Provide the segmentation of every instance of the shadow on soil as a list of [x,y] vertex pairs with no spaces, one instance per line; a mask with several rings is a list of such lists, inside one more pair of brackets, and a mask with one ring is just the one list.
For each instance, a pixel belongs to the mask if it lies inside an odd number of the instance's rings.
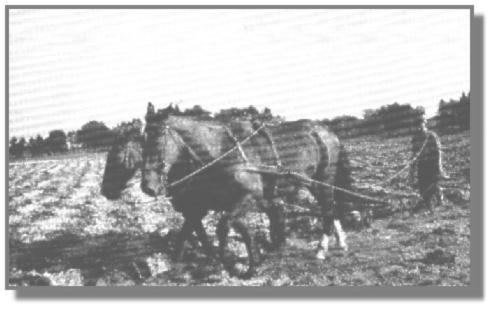
[[[214,264],[197,250],[193,251],[188,247],[181,263],[172,264],[170,258],[173,254],[176,241],[177,233],[173,231],[163,237],[157,234],[108,233],[103,235],[84,237],[65,232],[61,233],[46,240],[34,242],[28,244],[14,241],[10,242],[10,263],[18,269],[26,272],[34,270],[38,273],[55,273],[70,269],[81,269],[81,282],[85,285],[131,285],[142,284],[150,278],[158,274],[160,278],[169,277],[171,282],[180,283],[185,281],[183,273],[204,282],[211,273],[218,271]],[[21,273],[19,277],[11,277],[10,284],[15,285],[50,285],[50,280],[39,274],[31,274]],[[200,265],[214,266],[206,268],[196,268]],[[193,270],[197,272],[186,273]],[[193,245],[196,250],[198,245]]]

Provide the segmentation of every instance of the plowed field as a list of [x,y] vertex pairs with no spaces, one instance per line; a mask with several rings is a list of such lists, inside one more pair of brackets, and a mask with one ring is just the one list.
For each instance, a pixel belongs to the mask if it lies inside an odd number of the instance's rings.
[[[445,203],[432,214],[425,211],[412,211],[420,198],[407,182],[407,172],[386,183],[388,178],[400,170],[410,157],[410,137],[387,139],[376,137],[364,137],[342,141],[349,152],[357,192],[389,201],[386,205],[362,205],[361,208],[372,208],[375,218],[371,226],[358,231],[348,230],[349,251],[344,253],[334,247],[325,262],[314,259],[321,224],[308,216],[289,217],[287,226],[288,242],[282,250],[266,253],[252,278],[244,281],[228,275],[216,258],[207,258],[195,245],[189,244],[182,262],[174,263],[170,258],[173,252],[176,235],[183,219],[166,200],[155,200],[143,194],[139,187],[139,174],[132,180],[119,201],[109,201],[99,193],[107,154],[87,155],[73,158],[11,162],[9,166],[9,194],[8,217],[9,221],[10,281],[11,285],[62,285],[67,286],[90,285],[256,285],[280,286],[287,285],[431,285],[454,286],[468,285],[470,281],[470,261],[469,257],[470,237],[470,174],[469,132],[441,137],[444,149],[444,168],[452,178],[444,183]],[[266,233],[268,219],[254,210],[248,216],[252,231]],[[215,227],[219,216],[211,214],[203,220],[211,239],[215,240]],[[316,208],[306,201],[299,208]]]

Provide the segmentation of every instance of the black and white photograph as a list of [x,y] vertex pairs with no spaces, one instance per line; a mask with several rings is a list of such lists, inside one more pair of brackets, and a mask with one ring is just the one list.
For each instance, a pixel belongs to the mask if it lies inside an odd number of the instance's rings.
[[471,283],[470,120],[471,6],[448,8],[307,8],[303,7],[237,8],[134,8],[18,7],[6,9],[8,28],[6,42],[8,103],[7,206],[7,289],[31,286],[147,286],[378,287],[468,287]]

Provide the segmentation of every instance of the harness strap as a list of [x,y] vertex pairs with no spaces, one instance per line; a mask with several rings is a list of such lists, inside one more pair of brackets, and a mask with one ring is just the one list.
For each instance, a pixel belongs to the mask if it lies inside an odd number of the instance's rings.
[[427,135],[420,149],[416,155],[409,161],[405,164],[403,168],[396,173],[386,179],[386,180],[376,183],[376,185],[383,185],[389,182],[397,177],[407,170],[409,167],[417,161],[424,150],[429,138]]
[[257,173],[264,173],[276,175],[281,176],[293,177],[302,181],[304,181],[310,184],[315,184],[348,194],[348,195],[363,199],[364,200],[370,201],[378,203],[382,203],[386,204],[390,202],[383,200],[377,199],[368,195],[360,194],[356,192],[324,182],[310,178],[295,171],[290,170],[286,170],[280,171],[277,169],[273,169],[273,167],[264,165],[258,165],[262,168],[253,168],[249,167],[245,168],[242,170]]
[[[282,167],[282,165],[279,154],[276,147],[274,143],[274,141],[270,132],[265,126],[260,132],[268,141],[270,145],[272,151],[275,157],[276,165],[278,167]],[[254,122],[253,127],[254,125],[254,129],[258,129],[260,126],[261,125]]]
[[[174,137],[173,133],[169,132],[170,135],[174,141],[177,145],[183,144],[186,148],[189,153],[193,158],[196,161],[203,165],[204,163],[201,159],[188,143],[187,143],[182,139],[181,143]],[[166,126],[166,130],[169,131],[170,127]]]
[[246,155],[241,145],[238,140],[233,134],[230,129],[226,126],[224,126],[224,128],[226,132],[230,139],[234,142],[236,147],[238,150],[242,158],[245,163],[248,163],[248,160]]
[[240,146],[245,143],[256,135],[264,126],[263,124],[261,127],[254,131],[247,137],[242,140],[236,145],[215,159],[209,162],[200,168],[192,172],[178,180],[173,182],[174,183],[169,184],[169,187],[173,187],[177,186],[198,174],[207,169],[227,156],[233,152]]

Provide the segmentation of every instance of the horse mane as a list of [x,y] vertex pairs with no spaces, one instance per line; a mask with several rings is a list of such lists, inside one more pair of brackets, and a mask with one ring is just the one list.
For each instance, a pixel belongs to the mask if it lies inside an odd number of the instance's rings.
[[205,120],[192,116],[173,115],[168,118],[168,124],[175,129],[179,129],[185,126],[187,127],[191,125],[199,125],[204,127],[208,129],[217,129],[221,128],[226,125],[216,120]]
[[225,126],[222,122],[215,120],[206,120],[196,116],[186,115],[181,115],[176,113],[171,107],[161,109],[157,110],[155,114],[151,116],[146,116],[146,122],[160,125],[165,123],[171,127],[177,129],[184,127],[182,126],[195,125],[205,126],[212,129],[216,129]]

